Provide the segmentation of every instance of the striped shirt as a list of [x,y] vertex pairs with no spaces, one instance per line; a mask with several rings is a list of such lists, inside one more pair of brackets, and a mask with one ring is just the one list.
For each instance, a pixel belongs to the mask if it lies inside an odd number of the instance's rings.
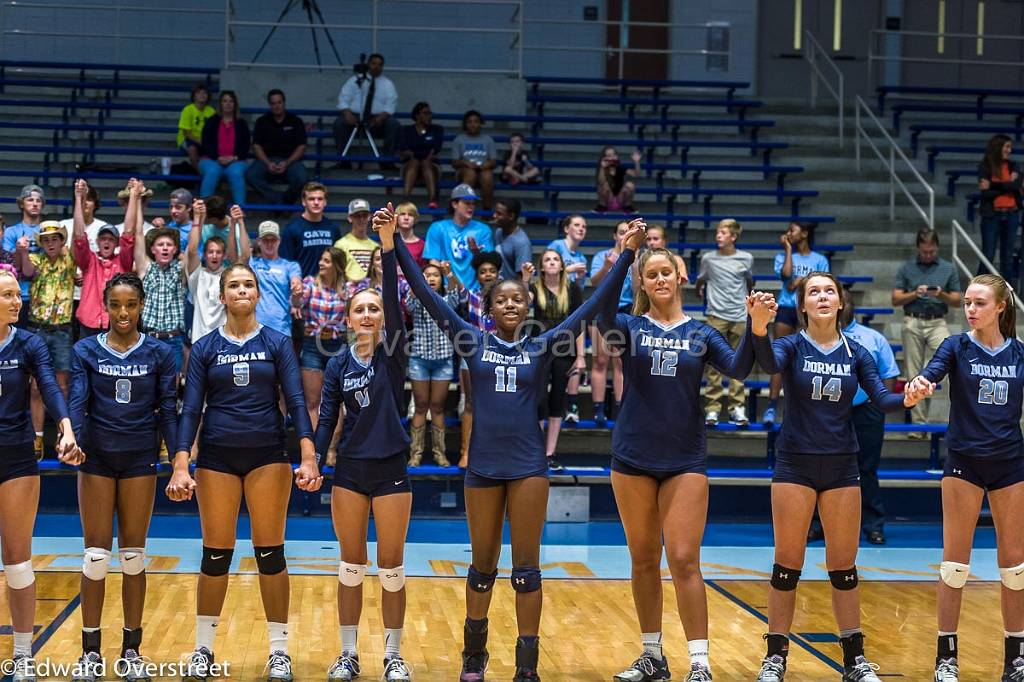
[[155,263],[151,263],[142,282],[146,297],[146,304],[143,308],[142,315],[143,328],[149,332],[167,332],[182,331],[184,327],[184,301],[186,289],[182,274],[181,262],[176,259],[163,269]]
[[[413,335],[410,356],[426,360],[438,360],[452,357],[454,351],[452,343],[416,297],[411,295],[408,300],[408,306],[413,318]],[[446,293],[443,298],[450,307],[455,308],[459,305],[459,290],[453,290]]]
[[321,285],[314,277],[308,276],[303,279],[303,312],[305,325],[303,333],[307,336],[318,336],[330,334],[331,339],[346,338],[346,325],[345,310],[347,299],[345,287],[334,289]]

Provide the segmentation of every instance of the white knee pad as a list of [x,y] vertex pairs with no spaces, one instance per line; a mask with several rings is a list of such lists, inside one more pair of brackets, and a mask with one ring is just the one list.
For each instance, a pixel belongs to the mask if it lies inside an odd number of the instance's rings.
[[940,575],[943,582],[950,587],[954,589],[959,589],[963,588],[967,581],[970,573],[970,566],[967,564],[949,561],[943,561],[940,565]]
[[119,549],[119,562],[122,574],[129,575],[139,575],[145,570],[146,556],[144,547],[128,547]]
[[3,566],[6,577],[7,584],[11,589],[18,590],[26,588],[30,586],[34,583],[34,574],[31,559],[17,564],[7,565]]
[[398,592],[404,587],[406,578],[404,568],[404,566],[399,566],[392,568],[378,568],[378,575],[382,589],[389,592]]
[[339,565],[339,580],[341,584],[347,587],[356,587],[362,584],[366,570],[366,565],[360,564],[353,564],[342,561]]
[[1024,562],[1014,567],[1006,568],[1000,568],[1000,576],[1002,584],[1009,589],[1015,591],[1019,591],[1024,590]]
[[85,548],[82,573],[89,579],[98,581],[104,580],[108,572],[111,555],[110,550],[94,547]]

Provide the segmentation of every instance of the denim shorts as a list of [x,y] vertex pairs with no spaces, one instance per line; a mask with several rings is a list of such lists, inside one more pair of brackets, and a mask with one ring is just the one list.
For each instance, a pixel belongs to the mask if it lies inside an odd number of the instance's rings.
[[452,356],[440,359],[432,360],[416,357],[410,357],[408,373],[411,381],[451,381],[454,377],[454,364]]
[[324,371],[327,363],[331,358],[344,352],[347,347],[346,338],[326,339],[315,336],[303,336],[300,353],[300,368],[319,371]]
[[66,328],[43,328],[35,327],[31,329],[46,345],[49,351],[54,371],[59,372],[66,372],[70,371],[71,335],[71,329],[69,324]]

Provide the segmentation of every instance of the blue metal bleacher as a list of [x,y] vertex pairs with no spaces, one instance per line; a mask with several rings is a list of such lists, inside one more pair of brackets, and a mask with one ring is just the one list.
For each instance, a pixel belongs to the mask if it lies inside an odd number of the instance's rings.
[[880,86],[876,88],[879,114],[884,113],[886,99],[891,95],[929,96],[934,95],[970,97],[974,97],[979,107],[983,105],[985,100],[990,97],[1014,99],[1019,98],[1024,98],[1024,90],[999,88],[974,88],[934,86],[913,86],[899,85],[897,86]]

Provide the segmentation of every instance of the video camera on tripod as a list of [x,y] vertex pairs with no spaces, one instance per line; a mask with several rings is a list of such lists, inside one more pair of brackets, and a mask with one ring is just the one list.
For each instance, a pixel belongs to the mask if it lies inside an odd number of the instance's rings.
[[359,62],[353,65],[353,72],[357,77],[357,85],[361,86],[369,78],[368,73],[369,66],[367,62],[367,58],[366,53],[360,53],[359,58]]

